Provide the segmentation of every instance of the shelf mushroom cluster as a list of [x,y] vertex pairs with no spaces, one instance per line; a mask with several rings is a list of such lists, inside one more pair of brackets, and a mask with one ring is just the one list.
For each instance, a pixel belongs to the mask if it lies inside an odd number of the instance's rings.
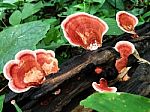
[[127,74],[127,73],[130,68],[131,67],[127,67],[127,64],[129,55],[133,54],[135,52],[135,48],[133,44],[131,42],[127,41],[120,41],[116,43],[115,47],[114,47],[116,51],[120,53],[120,59],[117,59],[115,65],[116,68],[119,74],[118,77],[119,80],[122,80],[124,76],[124,81],[128,80],[129,78]]
[[133,54],[135,52],[135,48],[133,44],[131,42],[127,41],[120,41],[116,43],[115,47],[114,47],[116,51],[120,53],[120,59],[116,60],[116,62],[115,66],[118,71],[118,73],[120,73],[122,69],[126,67],[127,65],[129,55]]
[[[109,27],[108,26],[104,21],[97,17],[83,12],[79,12],[68,16],[62,23],[61,26],[63,30],[64,36],[69,42],[71,45],[76,46],[80,46],[87,50],[95,50],[102,46],[102,42],[104,34],[108,31]],[[115,50],[119,52],[121,58],[117,60],[115,66],[118,71],[119,75],[120,74],[124,73],[124,71],[127,71],[128,71],[130,67],[127,67],[128,58],[130,54],[132,54],[136,51],[134,46],[131,42],[125,41],[121,41],[119,42],[118,42],[114,48],[115,48]],[[128,33],[133,34],[132,38],[134,38],[138,37],[138,36],[135,31],[135,28],[138,23],[138,18],[133,15],[127,12],[123,11],[119,11],[116,15],[116,19],[118,27],[120,27],[120,29]],[[113,92],[115,92],[117,89],[113,87],[111,88],[108,87],[106,79],[101,78],[99,84],[98,84],[95,82],[92,83],[93,88],[97,91],[102,92],[108,91]],[[95,70],[96,73],[99,74],[103,71],[101,67],[96,67]],[[125,72],[124,76],[125,75],[128,74]]]
[[[3,71],[5,78],[9,80],[9,81],[8,85],[11,90],[17,93],[25,92],[26,91],[33,87],[43,83],[45,80],[45,76],[49,75],[49,74],[58,72],[59,68],[58,67],[58,62],[56,58],[55,59],[55,55],[54,51],[50,50],[39,49],[34,51],[30,50],[23,50],[17,53],[14,60],[11,60],[6,63],[3,69]],[[63,29],[64,36],[72,46],[80,46],[87,50],[95,50],[102,46],[102,42],[104,34],[106,34],[109,28],[107,24],[101,19],[95,16],[88,14],[84,12],[80,12],[68,16],[61,24],[61,28]],[[116,15],[116,20],[119,27],[124,31],[128,33],[134,34],[133,38],[138,37],[136,33],[135,32],[135,27],[138,23],[138,19],[133,15],[127,12],[123,11],[119,11]],[[116,61],[116,68],[118,71],[118,73],[121,73],[124,67],[125,68],[128,60],[128,56],[134,52],[135,48],[133,44],[127,41],[121,41],[116,44],[115,48],[120,54],[121,58],[117,60]],[[116,92],[118,88],[112,87],[108,87],[107,82],[104,78],[101,78],[99,82],[101,84],[98,84],[95,82],[92,83],[93,88],[97,91],[102,92]],[[97,67],[95,70],[96,73],[99,74],[103,71],[101,67]]]
[[5,65],[3,69],[3,71],[5,78],[9,80],[9,81],[8,85],[10,89],[14,92],[19,93],[24,92],[28,90],[32,87],[37,86],[45,81],[45,76],[49,75],[50,74],[55,73],[59,70],[58,66],[58,62],[56,58],[55,59],[55,55],[54,51],[50,50],[39,49],[34,51],[30,50],[22,50],[15,55],[15,59],[13,60],[8,61]]

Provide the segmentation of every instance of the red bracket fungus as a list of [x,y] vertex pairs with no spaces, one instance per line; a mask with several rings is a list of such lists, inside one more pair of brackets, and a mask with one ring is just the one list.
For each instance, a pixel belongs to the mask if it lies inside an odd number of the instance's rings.
[[[15,55],[15,60],[11,60],[6,63],[3,69],[3,72],[6,79],[10,81],[9,82],[8,85],[11,90],[17,93],[19,93],[24,92],[28,90],[32,87],[36,86],[43,83],[45,80],[45,76],[49,74],[47,73],[56,73],[54,72],[58,71],[58,62],[56,58],[55,60],[55,53],[52,51],[48,51],[41,49],[39,50],[34,51],[30,50],[23,50],[19,52]],[[48,70],[43,67],[43,66],[45,63],[51,71],[46,71]],[[38,55],[41,54],[43,55]]]
[[138,36],[135,31],[135,28],[138,23],[138,18],[135,16],[125,11],[119,11],[118,13],[117,11],[116,18],[117,24],[120,28],[121,29],[125,32],[132,34],[134,34],[133,38],[139,37]]
[[47,50],[47,51],[43,49],[37,49],[39,50],[35,50],[35,52],[37,56],[37,61],[40,65],[44,71],[46,75],[48,75],[52,73],[57,73],[59,69],[58,66],[58,62],[56,58],[55,59],[55,55],[54,51],[50,50]]
[[88,50],[96,50],[97,48],[102,46],[102,42],[103,36],[108,30],[108,26],[104,21],[97,17],[83,12],[78,12],[80,13],[77,13],[70,15],[62,22],[61,27],[62,27],[65,38],[69,41],[70,44],[76,46],[80,46]]
[[135,52],[135,48],[133,44],[131,42],[127,41],[120,41],[116,43],[115,47],[114,47],[117,52],[119,52],[121,57],[124,57],[129,58],[127,57]]
[[[129,55],[133,54],[139,61],[139,62],[144,63],[150,64],[150,62],[140,57],[138,51],[137,51],[132,43],[128,41],[121,41],[117,42],[114,48],[116,51],[120,53],[120,57],[122,58],[116,60],[115,66],[119,74],[118,76],[120,80],[122,78],[120,77],[125,78],[122,80],[126,80],[130,78],[128,76],[127,73],[130,68],[131,67],[127,67],[127,64]],[[124,73],[124,77],[123,75]]]
[[119,74],[118,77],[119,81],[120,79],[123,80],[125,79],[126,80],[130,78],[128,77],[127,73],[130,67],[127,67],[128,59],[129,55],[134,54],[135,50],[136,50],[134,46],[131,42],[127,41],[120,41],[116,43],[115,47],[114,47],[116,51],[120,53],[120,57],[122,58],[116,60],[115,66]]
[[116,92],[117,90],[117,88],[115,87],[108,87],[107,81],[103,78],[101,78],[99,82],[101,84],[98,84],[95,82],[92,83],[92,87],[97,91],[101,93],[106,92]]

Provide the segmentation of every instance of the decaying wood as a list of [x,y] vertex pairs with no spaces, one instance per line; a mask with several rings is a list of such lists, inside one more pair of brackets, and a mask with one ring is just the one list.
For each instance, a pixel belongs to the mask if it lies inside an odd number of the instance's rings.
[[150,65],[148,64],[140,64],[135,70],[131,77],[128,81],[124,82],[120,82],[115,85],[118,87],[119,91],[123,91],[126,92],[140,95],[145,96],[150,98]]
[[[141,37],[137,39],[132,39],[129,34],[124,34],[118,37],[114,38],[104,39],[103,47],[95,51],[87,51],[70,59],[64,63],[60,67],[60,71],[57,73],[49,76],[44,84],[36,88],[32,88],[30,91],[20,94],[16,94],[10,91],[6,96],[5,101],[5,105],[9,104],[12,99],[15,99],[21,108],[26,112],[59,112],[63,111],[68,112],[72,110],[75,106],[79,104],[79,101],[85,98],[89,95],[94,92],[90,84],[94,81],[98,81],[102,76],[108,80],[114,80],[117,76],[117,72],[114,66],[116,58],[119,56],[117,52],[114,51],[112,47],[116,44],[115,43],[121,40],[127,40],[133,43],[139,52],[141,57],[150,61],[150,24],[144,24],[137,32]],[[120,91],[128,92],[145,96],[150,97],[150,65],[138,63],[136,59],[132,55],[129,59],[128,66],[132,67],[128,73],[131,78],[125,82],[118,82],[114,85],[117,86]],[[96,66],[101,66],[104,70],[101,75],[95,74],[94,70]],[[54,93],[60,89],[60,93],[58,94]]]

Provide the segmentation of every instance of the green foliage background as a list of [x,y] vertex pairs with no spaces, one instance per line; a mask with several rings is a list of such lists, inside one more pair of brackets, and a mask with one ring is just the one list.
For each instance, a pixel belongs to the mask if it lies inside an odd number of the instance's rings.
[[85,107],[90,108],[99,112],[135,112],[133,111],[138,112],[150,112],[150,99],[142,96],[130,94],[128,93],[122,93],[116,92],[118,93],[95,93],[89,96],[84,100],[79,103]]

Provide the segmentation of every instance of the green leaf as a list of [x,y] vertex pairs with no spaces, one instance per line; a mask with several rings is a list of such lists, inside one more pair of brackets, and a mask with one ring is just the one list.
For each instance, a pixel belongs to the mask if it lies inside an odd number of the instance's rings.
[[124,6],[123,0],[108,0],[106,1],[112,5],[112,6],[117,8],[121,10],[124,10],[125,9]]
[[38,0],[27,0],[25,1],[30,2],[36,1]]
[[50,26],[40,21],[34,21],[36,22],[24,23],[26,24],[17,25],[13,27],[11,27],[1,32],[0,33],[0,55],[1,59],[0,64],[0,72],[2,72],[3,67],[5,63],[9,60],[14,59],[15,54],[19,51],[23,49],[34,49],[36,48],[36,44],[43,38],[44,38]]
[[150,16],[150,11],[149,11],[145,13],[142,17],[145,18]]
[[6,13],[5,14],[4,9],[0,9],[0,20],[4,19],[2,18],[5,17]]
[[136,16],[140,15],[144,13],[144,8],[139,8],[141,9],[137,8],[135,8],[132,10],[128,12]]
[[[65,41],[61,39],[62,40],[58,40],[55,44],[55,42],[51,42],[47,47],[44,42],[38,44],[37,47],[37,48],[41,49],[45,49],[49,50],[50,49],[55,51],[55,49],[63,45],[67,45],[65,44],[66,42]],[[69,43],[69,45],[70,45],[70,44]]]
[[96,5],[92,6],[92,4],[89,8],[89,13],[93,15],[97,12],[98,12],[100,7],[102,6],[100,5]]
[[3,0],[3,3],[11,3],[11,4],[16,2],[16,0]]
[[114,7],[113,7],[106,1],[101,8],[100,12],[102,12],[105,18],[106,17],[114,17],[116,15],[116,11],[115,11]]
[[107,31],[106,35],[120,35],[124,33],[117,25],[116,20],[112,18],[104,18],[106,19],[102,19],[108,24],[109,28],[108,33]]
[[60,40],[60,33],[59,29],[58,29],[54,27],[52,27],[48,32],[46,35],[46,39],[45,37],[44,40],[45,44],[48,44],[52,41],[56,42],[59,38]]
[[29,3],[25,3],[22,11],[22,19],[26,19],[27,18],[33,14],[34,14],[33,9],[34,11],[33,6],[33,5]]
[[22,19],[25,19],[32,15],[36,13],[43,7],[45,6],[43,5],[42,1],[37,2],[39,3],[33,4],[29,3],[25,3],[25,4],[22,11]]
[[20,24],[21,20],[21,16],[22,16],[21,12],[18,10],[16,10],[16,12],[15,10],[9,18],[9,22],[11,25],[15,25]]
[[16,5],[8,3],[4,3],[0,2],[0,8],[4,8],[11,9],[16,8]]
[[23,21],[24,23],[28,22],[37,21],[38,20],[38,16],[34,15],[33,15],[31,16],[30,16]]
[[[79,11],[76,10],[78,8],[80,9],[80,12],[81,10],[85,10],[86,13],[86,9],[84,9],[84,7],[83,4],[79,4],[79,6],[76,7],[77,6],[65,7],[67,11],[66,12],[63,12],[61,14],[59,14],[60,17],[63,17],[65,15],[66,18],[66,15],[70,15],[70,14],[76,13],[76,12],[79,12]],[[87,8],[86,5],[85,8]],[[80,5],[82,6],[80,7]],[[81,7],[82,9],[80,9]],[[80,8],[79,8],[80,7]]]
[[100,4],[101,6],[100,7],[104,4],[105,0],[93,0],[93,2],[101,3]]
[[104,4],[105,0],[84,0],[84,2],[90,3],[97,2],[95,3],[100,3],[102,6]]
[[94,1],[92,0],[84,0],[84,2],[91,3]]
[[5,95],[1,95],[0,98],[0,112],[2,112],[4,99],[5,99]]
[[[3,0],[3,3],[12,3],[10,4],[15,3],[21,1],[25,1],[23,0]],[[29,0],[25,0],[27,1]]]
[[142,96],[130,94],[128,93],[95,93],[91,95],[84,100],[81,101],[80,104],[88,108],[94,109],[95,110],[99,112],[150,112],[150,99],[147,98]]
[[43,5],[42,1],[39,1],[39,2],[35,4],[33,10],[34,8],[34,13],[38,12],[43,6],[44,8],[44,3]]
[[139,1],[137,0],[131,0],[134,4],[138,4]]
[[55,18],[49,18],[51,19],[47,19],[43,20],[43,22],[50,25],[54,25],[58,24],[58,20]]

